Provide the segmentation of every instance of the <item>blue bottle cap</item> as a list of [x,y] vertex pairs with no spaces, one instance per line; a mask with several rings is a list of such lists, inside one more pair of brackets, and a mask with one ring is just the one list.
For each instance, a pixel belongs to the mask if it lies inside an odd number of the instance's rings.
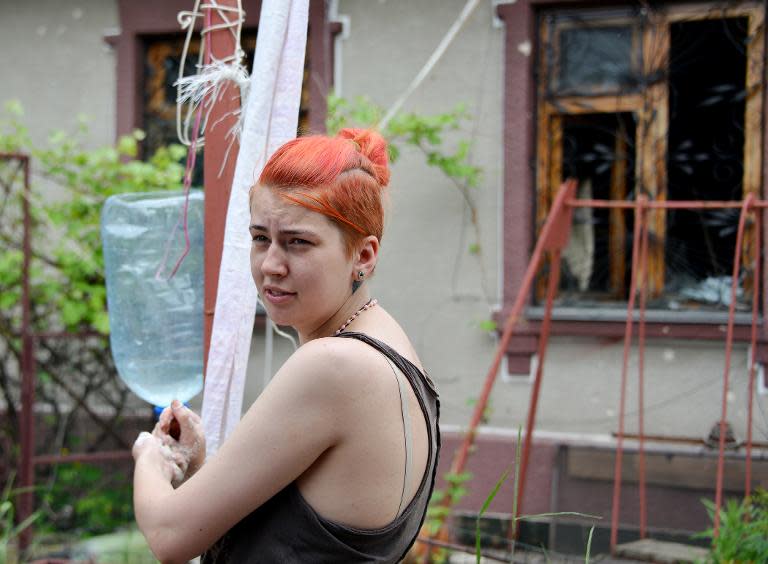
[[[155,419],[158,419],[160,415],[165,408],[166,406],[153,406],[153,411]],[[189,402],[183,402],[184,406],[189,408],[190,406]]]

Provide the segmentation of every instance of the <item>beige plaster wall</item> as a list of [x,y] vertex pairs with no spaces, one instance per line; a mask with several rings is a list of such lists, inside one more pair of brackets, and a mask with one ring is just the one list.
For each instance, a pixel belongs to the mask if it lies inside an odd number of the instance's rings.
[[[446,111],[463,102],[474,117],[457,136],[473,140],[473,162],[484,169],[483,181],[475,193],[481,225],[481,258],[467,253],[474,236],[459,191],[438,171],[426,166],[423,154],[408,148],[394,167],[390,189],[391,205],[379,268],[372,282],[374,296],[401,321],[441,391],[444,425],[465,426],[472,410],[467,401],[477,397],[496,346],[495,338],[478,329],[479,322],[488,318],[500,295],[500,204],[502,185],[503,28],[493,26],[491,0],[483,1],[427,79],[403,108],[427,114]],[[21,4],[0,0],[0,103],[15,97],[23,102],[33,138],[41,141],[51,129],[72,127],[79,112],[92,116],[90,143],[98,145],[115,139],[115,55],[103,40],[104,33],[118,25],[115,2],[103,0],[38,0]],[[341,94],[347,97],[365,95],[385,107],[392,103],[418,72],[464,5],[464,0],[338,0],[337,12],[349,20],[348,34],[337,42]],[[557,338],[550,345],[537,428],[557,432],[606,434],[616,428],[622,343],[583,338]],[[647,361],[646,423],[651,433],[702,436],[719,417],[724,359],[722,343],[654,341],[649,346]],[[515,429],[524,422],[531,389],[530,380],[520,378],[496,382],[489,425]],[[743,438],[746,407],[746,348],[738,346],[733,358],[732,384],[729,395],[729,418]],[[257,397],[264,380],[264,331],[255,331],[245,406]],[[756,440],[768,441],[768,395],[762,395],[756,413]],[[276,336],[273,369],[279,367],[292,349],[287,342]],[[636,391],[630,391],[628,405],[634,410]],[[630,374],[631,390],[636,388],[634,369]],[[631,431],[636,427],[634,415],[627,428]]]
[[[416,149],[406,149],[393,168],[389,192],[391,201],[380,261],[371,291],[407,330],[427,369],[439,381],[444,421],[465,421],[467,400],[477,394],[496,340],[478,328],[481,321],[490,318],[492,306],[498,302],[498,221],[501,178],[502,29],[492,28],[491,2],[482,2],[428,78],[406,103],[403,110],[431,114],[448,111],[463,102],[474,118],[457,136],[473,141],[472,161],[485,170],[481,184],[475,193],[481,227],[481,258],[467,252],[475,237],[459,191],[441,172],[426,165],[424,156]],[[388,107],[413,79],[463,7],[464,0],[374,1],[347,0],[338,2],[338,14],[349,18],[348,39],[338,40],[342,95],[349,98],[364,94],[381,106]]]
[[[502,188],[503,46],[504,30],[493,25],[491,0],[482,2],[433,71],[405,105],[404,110],[431,113],[446,111],[463,102],[475,118],[460,135],[473,141],[473,161],[484,169],[484,179],[476,194],[481,227],[486,293],[477,258],[466,252],[472,237],[460,197],[452,185],[441,173],[426,166],[422,154],[408,149],[393,169],[391,188],[392,207],[383,244],[382,260],[373,284],[375,294],[408,331],[424,363],[440,386],[444,424],[448,427],[467,425],[472,409],[468,402],[478,395],[495,350],[496,340],[479,330],[477,323],[488,316],[499,295],[500,229],[499,207]],[[349,20],[348,36],[338,41],[342,95],[346,97],[366,95],[385,108],[394,101],[418,72],[466,3],[462,0],[338,0],[338,14]],[[623,343],[587,338],[556,338],[551,340],[536,428],[559,433],[609,434],[617,428]],[[659,341],[650,341],[646,355],[646,433],[703,437],[719,418],[724,364],[724,342]],[[499,378],[493,391],[489,425],[514,428],[524,424],[531,391],[530,378]],[[747,349],[741,344],[734,351],[728,402],[729,418],[741,438],[745,437]],[[629,373],[627,432],[637,430],[637,364],[634,356]],[[768,439],[768,396],[761,395],[755,415],[755,441]]]
[[90,141],[94,146],[114,141],[116,120],[115,113],[115,55],[103,39],[104,33],[118,26],[116,3],[110,0],[36,0],[29,2],[13,2],[9,0],[0,0],[0,72],[0,105],[11,99],[17,99],[23,103],[33,141],[43,141],[52,129],[69,129],[75,126],[79,113],[90,118]]

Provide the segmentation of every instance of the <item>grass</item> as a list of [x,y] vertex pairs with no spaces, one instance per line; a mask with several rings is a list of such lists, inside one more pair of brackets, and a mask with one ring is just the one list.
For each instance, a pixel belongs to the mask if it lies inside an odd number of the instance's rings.
[[[719,533],[716,537],[712,527],[694,537],[710,539],[711,543],[709,561],[717,563],[752,563],[765,562],[768,554],[768,491],[758,488],[754,493],[743,500],[729,499],[720,510],[720,526]],[[714,521],[716,507],[713,502],[705,499],[703,502],[712,521]]]
[[[519,472],[521,464],[521,450],[522,428],[518,427],[517,441],[515,447],[515,458],[514,467],[510,467],[505,470],[484,501],[476,518],[475,539],[475,554],[477,564],[481,563],[481,537],[480,522],[501,487],[508,478],[510,471],[514,470],[513,495],[513,510],[511,526],[512,537],[516,538],[518,520],[548,517],[575,516],[598,520],[603,517],[583,513],[570,511],[534,514],[518,516],[518,502]],[[595,528],[594,524],[590,529],[588,536],[584,563],[589,564],[590,560],[592,539]],[[513,540],[510,553],[510,557],[514,556],[516,544]]]
[[13,489],[12,485],[15,477],[12,473],[0,495],[0,564],[5,564],[8,562],[15,562],[17,557],[13,551],[16,542],[21,534],[36,521],[40,518],[40,512],[35,512],[18,524],[15,524],[15,508],[13,500],[15,496],[28,490],[27,488],[23,489]]

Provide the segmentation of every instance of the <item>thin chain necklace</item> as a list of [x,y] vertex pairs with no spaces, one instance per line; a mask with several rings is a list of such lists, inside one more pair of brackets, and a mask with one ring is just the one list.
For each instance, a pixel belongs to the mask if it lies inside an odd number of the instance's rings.
[[369,309],[375,306],[378,302],[376,298],[372,298],[359,309],[344,323],[339,327],[334,334],[334,336],[337,336],[343,332],[360,314]]

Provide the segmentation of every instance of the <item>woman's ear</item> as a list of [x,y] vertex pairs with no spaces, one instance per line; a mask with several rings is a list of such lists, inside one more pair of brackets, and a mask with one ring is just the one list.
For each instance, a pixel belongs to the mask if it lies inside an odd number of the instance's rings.
[[353,279],[360,279],[359,273],[363,273],[362,279],[369,277],[372,274],[377,262],[379,247],[379,242],[377,236],[369,235],[358,245],[355,257],[353,275]]

